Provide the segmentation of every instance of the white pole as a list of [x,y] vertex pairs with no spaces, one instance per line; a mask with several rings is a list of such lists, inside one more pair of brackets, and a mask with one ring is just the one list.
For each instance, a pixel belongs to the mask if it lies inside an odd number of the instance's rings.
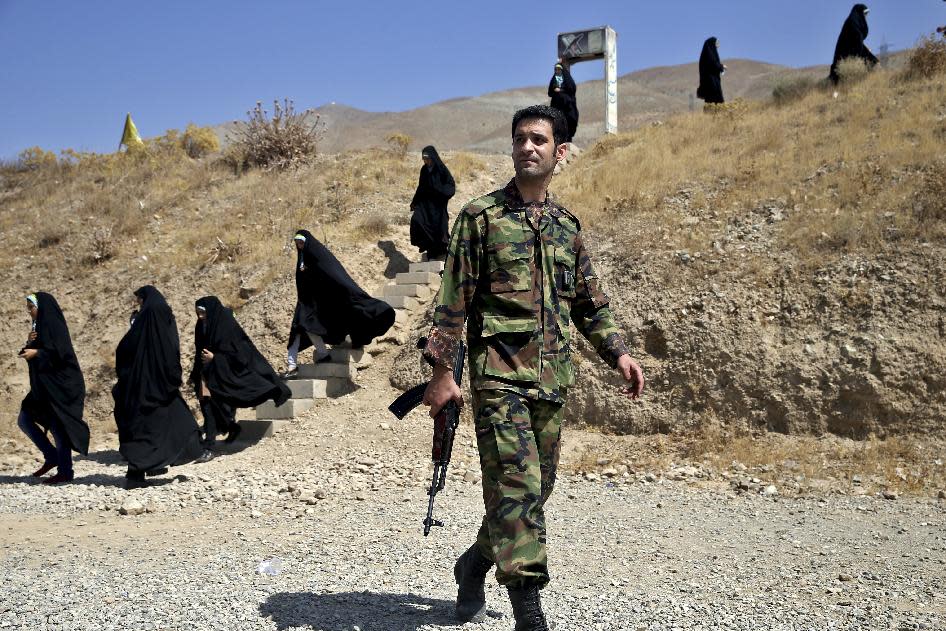
[[605,31],[606,43],[606,52],[605,56],[606,70],[605,82],[606,86],[606,100],[605,133],[616,134],[618,122],[617,107],[617,33],[610,27],[606,27]]

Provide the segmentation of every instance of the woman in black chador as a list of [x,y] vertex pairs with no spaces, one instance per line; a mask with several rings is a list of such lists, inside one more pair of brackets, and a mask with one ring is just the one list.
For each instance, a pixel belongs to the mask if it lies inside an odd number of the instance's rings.
[[149,285],[135,291],[140,308],[116,351],[117,382],[111,391],[115,402],[114,414],[119,433],[120,451],[129,464],[126,476],[128,489],[145,486],[145,472],[157,472],[168,466],[188,463],[201,455],[200,433],[195,418],[181,396],[182,374],[179,339],[173,312],[163,296],[157,289]]
[[721,84],[721,77],[727,67],[722,64],[718,51],[719,44],[716,37],[711,37],[704,42],[699,62],[699,86],[697,90],[697,97],[702,99],[708,104],[719,104],[724,103],[724,99]]
[[[27,307],[32,320],[32,325],[26,346],[20,351],[20,357],[27,361],[31,389],[22,402],[17,422],[19,427],[43,453],[44,463],[33,475],[39,477],[56,467],[57,473],[43,482],[49,484],[72,481],[74,477],[71,450],[87,455],[90,435],[89,428],[83,420],[85,389],[84,379],[73,348],[69,331],[62,312],[54,297],[48,293],[38,292],[27,297]],[[47,436],[47,431],[53,435],[55,448]]]
[[315,358],[317,362],[331,360],[325,344],[339,345],[349,335],[353,347],[360,347],[388,331],[395,321],[395,313],[392,307],[383,301],[372,298],[358,286],[331,252],[306,230],[298,230],[294,236],[297,252],[295,279],[297,291],[297,302],[289,336],[287,359],[287,370],[282,377],[291,378],[297,375],[297,356],[300,351],[314,345],[316,349]]
[[424,164],[421,168],[418,185],[410,206],[413,212],[410,225],[411,244],[417,246],[420,252],[426,252],[430,259],[442,258],[446,253],[449,236],[449,222],[447,208],[449,199],[455,194],[455,180],[433,146],[427,146],[421,151]]
[[838,66],[841,60],[854,57],[862,59],[871,67],[877,64],[878,60],[865,43],[869,31],[866,17],[870,11],[865,4],[855,4],[843,26],[837,42],[829,77],[834,84],[839,83]]
[[577,104],[577,88],[568,68],[561,61],[555,65],[553,76],[550,81],[548,89],[548,95],[551,99],[551,107],[560,111],[564,116],[567,122],[568,128],[567,142],[571,142],[577,130],[579,115]]
[[197,322],[195,328],[195,357],[190,377],[204,417],[204,452],[198,460],[202,462],[212,459],[217,434],[227,432],[226,442],[233,442],[241,430],[234,417],[235,408],[257,406],[270,399],[280,406],[292,396],[289,388],[280,380],[270,365],[260,353],[236,320],[231,309],[224,307],[216,296],[207,296],[196,301]]

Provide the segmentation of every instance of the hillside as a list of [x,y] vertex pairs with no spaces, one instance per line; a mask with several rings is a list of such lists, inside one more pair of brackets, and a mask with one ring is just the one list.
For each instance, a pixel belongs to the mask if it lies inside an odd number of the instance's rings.
[[[900,71],[880,71],[844,87],[837,98],[816,88],[790,105],[746,104],[711,114],[685,112],[589,146],[552,185],[582,219],[588,242],[621,323],[648,376],[647,394],[639,405],[628,404],[613,393],[614,381],[583,343],[577,346],[580,379],[567,412],[571,421],[619,433],[686,432],[711,427],[805,435],[830,433],[851,437],[946,434],[946,225],[943,139],[946,135],[943,76],[907,80]],[[113,352],[127,324],[133,289],[154,282],[168,297],[177,314],[185,363],[190,360],[194,299],[212,293],[238,308],[238,317],[274,364],[281,365],[294,297],[289,236],[303,225],[325,240],[366,290],[375,290],[416,256],[407,242],[407,205],[416,182],[417,157],[378,149],[320,156],[313,164],[282,173],[255,171],[238,174],[213,156],[199,161],[158,149],[145,155],[91,156],[74,162],[3,168],[0,188],[0,261],[6,271],[0,293],[0,344],[10,352],[0,364],[0,436],[16,437],[14,416],[26,388],[26,373],[16,354],[29,327],[22,300],[29,291],[48,290],[61,299],[89,386],[88,420],[97,434],[115,429],[110,413]],[[454,213],[463,201],[501,185],[510,174],[508,157],[447,151],[445,157],[460,185],[451,209]],[[364,383],[365,388],[409,385],[418,379],[416,352],[403,343],[426,327],[420,314],[382,352],[398,356],[384,384]],[[655,73],[634,80],[669,92],[673,83]],[[512,95],[483,97],[493,108],[512,107]],[[455,118],[464,117],[445,103],[439,106]]]
[[[338,104],[329,104],[309,110],[313,121],[317,115],[325,126],[322,144],[325,151],[334,153],[383,145],[385,137],[394,132],[408,133],[414,140],[416,150],[429,143],[448,150],[470,150],[487,153],[504,152],[508,149],[508,119],[515,110],[527,104],[548,102],[545,85],[448,100],[402,112],[369,112]],[[690,99],[698,82],[697,63],[654,68],[621,75],[618,82],[619,129],[628,130],[690,109]],[[724,78],[724,88],[727,98],[768,99],[778,81],[788,76],[803,75],[821,78],[827,76],[828,68],[823,66],[797,70],[782,66],[749,60],[735,59],[725,61],[729,68]],[[579,83],[578,98],[581,119],[576,142],[583,147],[592,143],[603,131],[603,80]],[[216,128],[224,142],[233,122]]]

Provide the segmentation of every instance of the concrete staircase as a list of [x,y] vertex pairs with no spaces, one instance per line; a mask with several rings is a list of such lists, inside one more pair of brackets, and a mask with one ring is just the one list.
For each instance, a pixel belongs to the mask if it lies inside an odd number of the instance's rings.
[[269,401],[252,410],[245,410],[240,421],[243,428],[241,440],[256,440],[273,435],[294,418],[313,408],[317,400],[339,397],[352,392],[356,387],[354,380],[358,364],[364,356],[365,349],[352,349],[347,340],[344,344],[331,348],[331,361],[322,363],[300,363],[298,367],[298,377],[287,382],[292,394],[290,399],[280,406]]
[[[287,382],[293,396],[281,406],[276,406],[270,401],[252,410],[241,410],[238,418],[243,428],[240,440],[258,440],[272,435],[296,417],[313,408],[317,400],[340,397],[351,392],[357,387],[354,381],[358,363],[362,361],[366,349],[352,349],[349,341],[331,349],[331,361],[317,364],[300,364],[298,377]],[[393,283],[387,285],[374,297],[390,304],[396,312],[395,326],[404,325],[411,312],[434,298],[440,286],[444,261],[428,261],[425,256],[421,262],[411,263],[408,272],[397,274]]]

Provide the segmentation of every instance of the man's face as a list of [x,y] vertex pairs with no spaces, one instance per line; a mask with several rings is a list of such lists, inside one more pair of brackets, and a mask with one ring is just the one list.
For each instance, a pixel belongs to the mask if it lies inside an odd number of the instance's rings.
[[543,179],[552,173],[559,159],[564,156],[565,146],[557,147],[554,141],[552,123],[546,119],[538,118],[520,120],[513,137],[512,157],[516,174],[519,178],[534,179]]

